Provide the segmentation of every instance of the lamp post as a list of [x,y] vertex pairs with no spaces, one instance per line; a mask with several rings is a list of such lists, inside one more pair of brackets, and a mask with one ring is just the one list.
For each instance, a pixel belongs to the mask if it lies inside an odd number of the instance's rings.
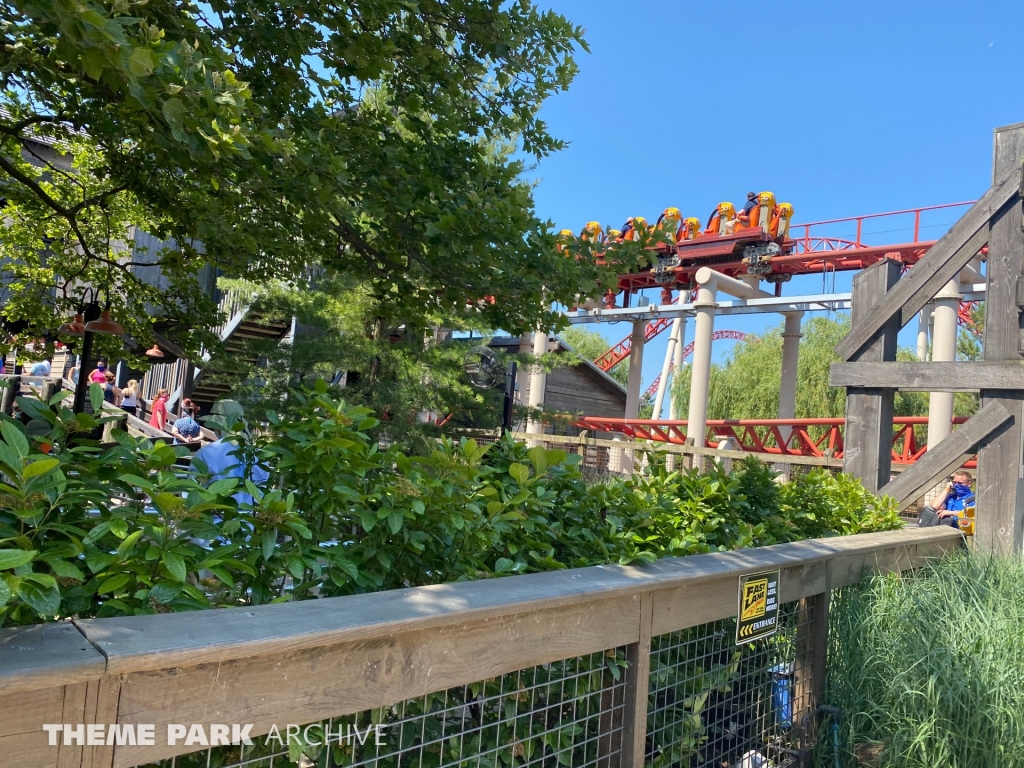
[[79,365],[79,377],[75,390],[72,409],[74,413],[80,413],[84,411],[85,398],[89,383],[88,377],[91,366],[92,347],[94,332],[88,329],[89,323],[98,319],[101,313],[99,306],[95,301],[85,306],[82,316],[85,323],[82,329],[82,346]]
[[94,335],[98,333],[103,334],[120,335],[124,333],[123,327],[111,319],[109,305],[101,311],[98,303],[95,300],[86,305],[81,315],[76,317],[74,322],[61,327],[62,331],[75,333],[80,327],[83,340],[79,368],[79,379],[76,385],[73,403],[73,413],[80,413],[84,411],[86,394],[89,384],[88,373],[92,367],[92,346]]

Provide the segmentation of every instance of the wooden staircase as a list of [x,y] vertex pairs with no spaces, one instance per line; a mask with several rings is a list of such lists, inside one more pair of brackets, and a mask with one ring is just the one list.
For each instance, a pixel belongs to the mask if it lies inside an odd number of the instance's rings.
[[[216,401],[229,395],[232,387],[230,382],[210,380],[204,373],[203,367],[211,355],[205,351],[201,360],[195,362],[183,360],[161,365],[154,365],[143,380],[142,393],[146,401],[151,400],[159,389],[166,388],[172,393],[168,406],[175,409],[182,398],[188,397],[199,406],[202,414],[208,414]],[[245,301],[234,291],[223,292],[218,307],[226,316],[225,323],[212,331],[218,335],[227,354],[235,358],[250,363],[256,362],[256,358],[247,348],[248,341],[269,339],[280,341],[291,331],[292,323],[269,318],[250,309],[251,300]]]

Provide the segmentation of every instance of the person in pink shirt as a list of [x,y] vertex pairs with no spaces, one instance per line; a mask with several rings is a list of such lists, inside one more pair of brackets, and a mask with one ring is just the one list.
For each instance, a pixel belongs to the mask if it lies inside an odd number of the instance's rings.
[[167,420],[167,414],[166,403],[169,398],[169,391],[166,389],[160,389],[157,393],[156,397],[152,404],[152,412],[149,424],[159,430],[163,430]]
[[104,360],[99,360],[96,367],[89,375],[89,381],[96,384],[105,385],[106,381],[106,364]]

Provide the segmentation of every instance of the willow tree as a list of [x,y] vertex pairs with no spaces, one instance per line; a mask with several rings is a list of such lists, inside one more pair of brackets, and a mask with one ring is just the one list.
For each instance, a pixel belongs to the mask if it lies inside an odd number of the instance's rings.
[[[708,419],[777,419],[781,376],[783,326],[779,325],[758,336],[752,335],[738,343],[723,362],[712,366],[709,396]],[[795,411],[796,418],[842,418],[845,414],[846,394],[844,389],[829,386],[829,365],[842,360],[833,352],[835,345],[849,332],[849,318],[843,314],[833,317],[816,316],[804,320],[800,342]],[[925,416],[928,412],[927,393],[897,392],[894,405],[895,416]],[[687,366],[679,376],[674,377],[673,392],[679,414],[688,413],[691,368]],[[898,360],[911,361],[917,359],[911,350],[899,349]]]

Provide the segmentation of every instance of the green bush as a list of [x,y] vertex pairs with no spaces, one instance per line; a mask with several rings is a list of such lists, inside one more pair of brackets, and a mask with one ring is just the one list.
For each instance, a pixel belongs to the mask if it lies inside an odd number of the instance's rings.
[[243,464],[259,464],[270,473],[266,482],[211,478],[199,461],[188,473],[178,460],[188,451],[115,432],[117,445],[102,448],[86,439],[99,425],[89,414],[72,414],[59,395],[49,404],[20,397],[20,408],[33,420],[26,426],[7,418],[0,428],[0,623],[25,624],[71,616],[110,616],[199,609],[349,594],[443,582],[608,563],[628,563],[822,536],[895,528],[901,524],[890,502],[873,498],[856,481],[817,470],[783,485],[756,459],[738,464],[734,472],[669,472],[656,456],[650,471],[627,480],[587,483],[575,454],[526,446],[508,439],[487,447],[470,440],[439,442],[430,455],[412,456],[380,446],[367,435],[377,423],[368,409],[351,407],[319,391],[308,393],[289,419],[275,417],[259,432],[236,423],[231,436]]
[[830,658],[829,701],[842,709],[845,765],[859,765],[855,753],[866,745],[882,749],[881,765],[897,768],[999,768],[1024,764],[1024,664],[1020,661],[1024,642],[1024,562],[1019,558],[994,559],[964,554],[938,561],[911,578],[894,575],[873,578],[863,586],[845,591],[833,605],[834,645]]

